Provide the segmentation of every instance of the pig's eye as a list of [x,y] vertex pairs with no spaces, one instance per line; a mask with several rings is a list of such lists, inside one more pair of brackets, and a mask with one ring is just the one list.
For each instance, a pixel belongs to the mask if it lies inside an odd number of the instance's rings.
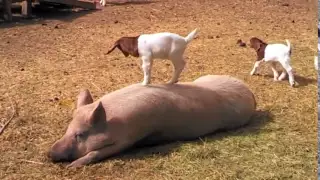
[[77,142],[81,142],[82,141],[84,137],[84,133],[77,133],[75,136],[75,137],[77,141]]

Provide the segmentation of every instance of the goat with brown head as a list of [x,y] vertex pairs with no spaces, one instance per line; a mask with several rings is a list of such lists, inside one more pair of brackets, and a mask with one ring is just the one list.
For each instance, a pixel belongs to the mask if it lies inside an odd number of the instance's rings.
[[[250,39],[250,47],[254,49],[255,50],[257,54],[257,58],[253,68],[251,72],[250,71],[250,75],[254,75],[261,62],[269,62],[269,63],[274,74],[274,81],[279,81],[283,80],[286,76],[288,73],[289,77],[289,82],[292,87],[295,83],[291,65],[290,64],[290,57],[292,52],[290,42],[286,39],[287,45],[276,43],[278,44],[269,44],[263,41],[256,37],[254,37]],[[280,76],[279,75],[278,71],[276,69],[276,64],[277,62],[281,64],[284,70]]]
[[138,44],[138,40],[139,36],[134,36],[136,37],[122,37],[115,42],[113,47],[107,52],[107,54],[111,53],[115,48],[117,48],[123,53],[125,57],[128,57],[130,55],[134,57],[139,57]]
[[257,53],[257,61],[259,61],[263,59],[264,58],[265,50],[265,49],[268,44],[261,40],[255,37],[254,37],[250,39],[250,47],[254,49]]
[[117,40],[114,44],[112,48],[107,52],[107,54],[111,53],[114,49],[118,48],[124,55],[126,58],[130,55],[134,57],[140,57],[142,61],[142,68],[144,75],[142,84],[146,85],[150,84],[151,80],[151,69],[153,65],[153,59],[166,59],[171,61],[173,65],[174,69],[171,80],[167,84],[172,84],[177,83],[180,76],[186,64],[186,62],[183,56],[188,44],[193,40],[199,30],[196,29],[191,32],[185,37],[183,37],[177,34],[167,32],[148,34],[140,34],[139,36],[131,37],[122,37]]

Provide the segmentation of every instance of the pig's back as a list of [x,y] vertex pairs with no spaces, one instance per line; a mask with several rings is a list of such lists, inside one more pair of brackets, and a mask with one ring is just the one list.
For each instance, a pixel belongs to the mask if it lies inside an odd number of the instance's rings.
[[239,127],[247,123],[254,112],[256,106],[254,97],[250,90],[239,80],[228,76],[202,76],[191,83],[185,83],[169,85],[155,85],[143,86],[139,84],[133,85],[111,93],[103,98],[106,106],[107,116],[116,117],[126,123],[127,127],[132,127],[129,131],[131,137],[139,136],[139,139],[148,137],[145,141],[180,140],[185,140],[195,138],[215,131],[218,129],[227,129]]

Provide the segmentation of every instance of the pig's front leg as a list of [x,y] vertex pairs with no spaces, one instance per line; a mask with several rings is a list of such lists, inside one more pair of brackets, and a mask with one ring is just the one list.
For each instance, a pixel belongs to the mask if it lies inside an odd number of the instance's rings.
[[74,167],[78,167],[99,161],[103,160],[103,159],[115,154],[119,152],[125,148],[127,146],[122,145],[118,145],[116,144],[114,145],[108,146],[95,151],[92,151],[87,154],[84,156],[72,162],[71,164],[67,165],[67,168]]

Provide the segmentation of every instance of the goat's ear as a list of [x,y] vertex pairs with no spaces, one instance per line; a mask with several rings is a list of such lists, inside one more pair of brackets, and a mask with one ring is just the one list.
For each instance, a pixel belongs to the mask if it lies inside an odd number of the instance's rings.
[[130,55],[131,55],[135,57],[139,57],[138,46],[138,39],[139,35],[138,37],[134,37],[128,38],[124,41],[123,40],[120,44],[120,48],[119,48],[126,57]]
[[257,51],[259,50],[261,46],[261,42],[257,42],[252,45],[256,52]]
[[128,43],[123,42],[125,43],[120,43],[118,47],[119,50],[123,53],[125,57],[128,57],[129,55],[129,53],[127,52],[129,48],[127,44]]
[[80,93],[79,92],[77,103],[77,107],[75,108],[78,108],[85,105],[93,103],[93,99],[89,90],[87,89],[82,90]]
[[120,45],[119,50],[125,55],[123,56],[128,57],[129,55],[129,53],[122,49]]

